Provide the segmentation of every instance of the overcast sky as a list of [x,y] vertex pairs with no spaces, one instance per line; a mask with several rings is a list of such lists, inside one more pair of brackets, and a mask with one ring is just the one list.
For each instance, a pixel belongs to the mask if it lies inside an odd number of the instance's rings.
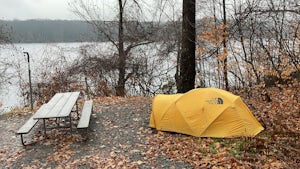
[[[0,20],[14,20],[16,19],[20,20],[35,19],[60,19],[62,20],[79,19],[71,10],[69,3],[75,0],[0,0]],[[105,14],[105,19],[110,20],[112,16],[116,15],[110,13],[116,8],[113,6],[113,2],[118,2],[115,0],[94,0],[94,2],[98,2],[100,6],[105,6],[99,9],[102,9],[101,14]],[[146,7],[144,12],[147,13],[147,11],[159,8],[159,7],[155,6],[154,2],[158,2],[160,1],[148,0],[143,0],[143,7],[147,6]],[[172,1],[177,4],[181,4],[181,0],[168,0],[167,3],[172,3]],[[164,10],[165,12],[171,10]]]
[[[73,2],[73,0],[0,0],[0,20],[12,20],[19,19],[17,20],[36,19],[62,19],[60,20],[69,19],[80,19],[71,11],[71,7],[69,5],[70,2]],[[107,15],[108,11],[112,11],[112,7],[109,6],[115,0],[102,0],[101,2],[97,0],[96,2],[100,2],[101,4],[105,4],[102,13],[106,14],[108,18],[113,16]],[[155,6],[152,0],[145,0],[141,2],[143,2],[150,8]],[[181,0],[170,0],[169,2],[173,1],[176,2],[181,2]]]
[[0,0],[0,19],[7,20],[12,20],[17,19],[21,20],[30,19],[78,19],[71,11],[69,6],[68,3],[70,0]]

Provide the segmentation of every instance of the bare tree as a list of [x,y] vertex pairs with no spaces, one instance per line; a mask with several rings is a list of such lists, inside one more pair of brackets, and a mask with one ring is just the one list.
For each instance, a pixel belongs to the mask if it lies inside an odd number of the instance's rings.
[[227,28],[226,30],[227,25],[226,10],[226,0],[223,0],[223,26],[224,24],[223,33],[223,41],[222,39],[224,53],[224,57],[222,58],[223,70],[223,78],[225,85],[225,89],[228,90],[229,90],[228,74],[227,59],[228,55],[227,42]]
[[[8,72],[8,68],[12,65],[7,61],[7,58],[1,58],[0,61],[0,90],[3,89],[3,86],[8,83],[8,82],[11,77]],[[1,21],[0,24],[0,51],[3,44],[4,46],[11,43],[10,35],[10,29],[6,27],[7,26],[1,24]]]
[[[264,83],[268,86],[278,83],[286,83],[286,79],[289,79],[299,71],[299,67],[295,65],[299,62],[299,48],[295,48],[295,44],[299,44],[299,22],[297,22],[297,17],[299,20],[299,15],[294,7],[295,4],[284,0],[279,1],[259,1],[255,3],[248,1],[244,4],[235,5],[235,12],[232,25],[231,26],[231,33],[232,37],[240,42],[243,51],[240,56],[241,59],[236,59],[244,62],[244,67],[248,73],[240,74],[239,79],[248,79],[248,82],[243,84],[257,84]],[[238,52],[234,52],[234,56],[239,55]]]
[[[296,78],[299,79],[299,27],[299,8],[296,2],[284,0],[272,1],[253,1],[249,0],[239,1],[233,1],[227,4],[224,10],[224,4],[223,0],[216,0],[211,9],[211,13],[204,14],[205,18],[201,19],[199,26],[199,33],[198,40],[202,42],[197,48],[202,52],[201,59],[196,63],[201,64],[202,69],[207,70],[207,73],[201,75],[206,77],[208,85],[213,85],[218,86],[218,82],[214,84],[209,82],[216,80],[222,79],[221,83],[226,85],[225,74],[218,74],[219,71],[223,72],[226,68],[218,67],[219,63],[227,56],[228,85],[231,87],[246,87],[261,84],[267,86],[279,84],[287,84]],[[224,14],[218,11],[222,11],[226,10],[227,23],[224,27]],[[226,55],[222,54],[222,49],[226,46],[227,50]],[[214,57],[220,58],[213,62]],[[218,8],[221,10],[213,10]]]
[[[126,91],[125,86],[126,82],[132,75],[138,71],[137,69],[132,69],[133,64],[129,63],[134,60],[131,56],[131,50],[139,46],[151,43],[154,41],[150,38],[153,33],[152,24],[143,24],[139,22],[139,18],[141,11],[140,4],[134,0],[130,1],[126,0],[118,0],[117,7],[118,10],[117,15],[117,21],[104,21],[102,16],[98,14],[101,13],[99,6],[95,5],[97,3],[91,3],[93,1],[88,1],[76,0],[72,7],[73,7],[75,13],[94,27],[96,32],[100,35],[105,37],[115,48],[117,52],[116,54],[117,56],[116,69],[118,72],[118,78],[116,86],[115,84],[116,96],[126,96]],[[130,7],[131,13],[127,11]]]

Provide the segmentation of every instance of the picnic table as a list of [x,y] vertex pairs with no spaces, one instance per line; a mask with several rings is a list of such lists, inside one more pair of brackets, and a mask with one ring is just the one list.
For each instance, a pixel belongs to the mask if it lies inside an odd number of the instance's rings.
[[[77,113],[77,117],[79,120],[78,106],[77,101],[79,97],[80,92],[67,92],[65,93],[57,93],[52,97],[48,103],[43,104],[31,118],[18,130],[17,134],[21,134],[21,140],[23,145],[25,145],[23,139],[23,134],[26,134],[30,132],[30,131],[35,125],[39,120],[43,120],[44,131],[45,139],[46,137],[46,120],[48,119],[55,118],[57,123],[57,127],[61,127],[59,125],[59,120],[69,118],[70,123],[69,128],[70,126],[70,131],[72,131],[72,121],[71,112],[75,112]],[[88,101],[85,101],[77,128],[80,129],[84,129],[88,127],[89,126],[89,122],[92,111],[92,100]],[[76,109],[72,111],[75,105]]]
[[72,124],[71,113],[74,106],[76,103],[76,107],[77,117],[78,115],[78,107],[77,100],[79,96],[80,92],[69,92],[65,93],[56,93],[47,104],[43,105],[33,116],[34,121],[35,120],[43,120],[44,128],[44,133],[46,137],[46,119],[55,118],[58,120],[61,118],[69,118],[70,120],[70,130],[72,130]]
[[[70,127],[70,131],[72,132],[72,121],[71,112],[76,112],[78,121],[77,129],[86,129],[86,132],[89,125],[90,117],[93,111],[93,101],[91,100],[85,101],[82,110],[81,114],[79,119],[78,106],[77,101],[79,97],[80,92],[67,92],[65,93],[57,93],[50,99],[48,103],[43,104],[36,112],[36,113],[29,118],[26,122],[17,132],[17,134],[21,135],[21,140],[23,145],[25,146],[23,138],[23,134],[26,134],[30,132],[30,131],[36,124],[39,120],[43,120],[45,139],[46,137],[46,130],[47,128],[46,124],[46,120],[54,118],[56,119],[57,126],[54,128],[63,127]],[[66,122],[68,118],[69,120],[70,125],[68,126],[60,126],[60,120],[64,118]],[[75,110],[73,111],[74,106]]]

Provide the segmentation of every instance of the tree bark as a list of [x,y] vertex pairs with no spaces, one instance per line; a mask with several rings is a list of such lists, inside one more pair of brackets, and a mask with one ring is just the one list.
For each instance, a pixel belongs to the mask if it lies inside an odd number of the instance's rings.
[[123,36],[124,38],[123,18],[123,7],[122,0],[119,0],[119,16],[118,35],[118,41],[119,39],[118,48],[119,57],[118,60],[118,70],[119,72],[118,83],[116,87],[116,95],[124,97],[125,95],[125,78],[126,60],[126,55],[124,49],[124,41]]
[[195,48],[196,50],[195,41],[196,34],[195,27],[195,0],[183,0],[183,13],[182,34],[182,47],[180,59],[179,76],[178,90],[179,93],[183,93],[188,91],[192,89],[194,89],[195,83],[195,73],[196,75],[195,66]]
[[[227,31],[226,26],[227,28],[226,12],[226,0],[223,0],[223,15],[224,19],[223,23],[225,27],[224,26],[223,33],[223,51],[224,53],[225,51],[227,56],[227,44],[226,45],[227,41]],[[228,92],[229,89],[228,74],[227,60],[227,57],[226,55],[225,58],[223,60],[223,80],[225,84],[225,88]]]

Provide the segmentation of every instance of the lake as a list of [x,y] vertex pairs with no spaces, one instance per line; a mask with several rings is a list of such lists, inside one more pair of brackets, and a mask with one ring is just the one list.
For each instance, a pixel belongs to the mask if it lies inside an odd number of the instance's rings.
[[[8,111],[16,107],[23,107],[25,104],[24,98],[21,97],[20,86],[20,78],[23,83],[29,81],[28,75],[28,65],[27,56],[23,53],[28,51],[30,58],[31,77],[32,83],[36,82],[40,82],[43,77],[41,77],[41,72],[52,72],[55,66],[63,68],[65,63],[66,64],[70,63],[80,56],[80,52],[83,47],[90,45],[91,46],[84,49],[89,50],[100,51],[102,55],[110,55],[115,52],[117,52],[110,43],[104,42],[100,43],[46,43],[22,44],[4,45],[0,45],[0,59],[10,64],[7,71],[12,77],[7,84],[0,89],[0,101],[4,104],[0,108],[0,114]],[[159,48],[160,44],[152,44],[133,49],[130,56],[147,58],[146,63],[153,65],[151,66],[147,66],[147,75],[142,77],[144,82],[148,82],[143,87],[139,86],[129,86],[127,91],[133,95],[139,95],[145,87],[149,90],[154,91],[151,93],[163,93],[162,88],[170,83],[170,81],[174,81],[176,57],[176,53],[170,53],[169,56],[163,55],[163,57],[159,56],[158,51],[160,50],[154,50]],[[63,62],[59,61],[63,60]]]
[[16,107],[24,107],[24,99],[20,96],[19,81],[19,76],[26,81],[29,80],[27,55],[24,54],[24,52],[28,52],[30,57],[30,65],[32,81],[33,83],[38,77],[38,75],[41,69],[48,69],[44,62],[46,57],[51,63],[51,60],[55,60],[58,58],[63,57],[67,62],[71,62],[79,55],[80,47],[89,43],[55,43],[51,44],[39,43],[32,44],[24,44],[2,45],[0,47],[0,60],[11,64],[8,68],[8,72],[12,77],[7,84],[2,87],[0,91],[0,100],[3,104],[0,110],[0,114],[8,111]]

